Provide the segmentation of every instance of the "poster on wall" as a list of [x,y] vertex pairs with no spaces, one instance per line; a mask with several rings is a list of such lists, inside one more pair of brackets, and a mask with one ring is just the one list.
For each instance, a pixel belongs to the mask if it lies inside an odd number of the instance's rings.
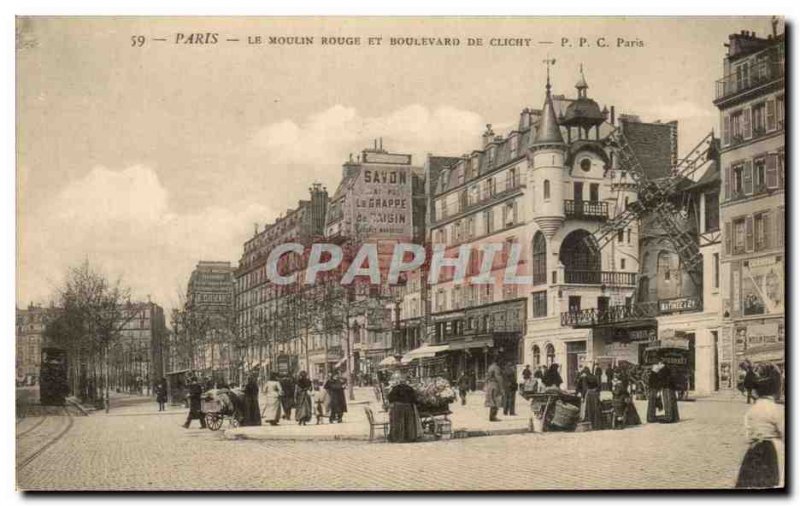
[[742,262],[741,303],[742,314],[746,316],[753,315],[784,313],[784,269],[781,257],[770,256]]

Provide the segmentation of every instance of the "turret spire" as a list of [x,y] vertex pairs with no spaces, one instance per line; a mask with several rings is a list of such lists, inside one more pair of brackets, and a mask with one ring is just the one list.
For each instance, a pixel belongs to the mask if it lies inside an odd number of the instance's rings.
[[563,145],[564,143],[556,117],[551,95],[551,86],[549,69],[551,65],[555,63],[555,59],[547,59],[543,61],[547,66],[547,72],[546,95],[539,124],[533,144],[533,147],[550,144]]

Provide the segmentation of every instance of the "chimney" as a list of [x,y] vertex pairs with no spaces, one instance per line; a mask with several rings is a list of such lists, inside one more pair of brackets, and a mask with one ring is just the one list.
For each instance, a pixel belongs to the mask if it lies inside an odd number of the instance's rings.
[[530,128],[531,124],[531,116],[529,108],[524,108],[520,114],[519,127],[520,131]]
[[492,131],[491,124],[487,124],[485,132],[482,135],[482,139],[483,141],[482,146],[485,147],[491,142],[494,137],[494,132]]
[[259,227],[258,223],[254,223],[254,235],[257,235],[258,233],[258,225]]
[[615,123],[616,118],[615,113],[615,107],[612,105],[610,108],[610,122],[612,126],[616,126]]

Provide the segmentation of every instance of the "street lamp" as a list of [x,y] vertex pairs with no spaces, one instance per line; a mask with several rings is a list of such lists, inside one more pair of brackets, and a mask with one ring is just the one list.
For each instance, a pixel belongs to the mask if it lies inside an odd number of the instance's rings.
[[[348,337],[346,341],[347,345],[347,357],[348,389],[349,400],[355,400],[354,394],[353,381],[353,359],[351,342],[350,333],[348,333]],[[357,320],[353,322],[352,327],[353,333],[359,336],[360,326]]]

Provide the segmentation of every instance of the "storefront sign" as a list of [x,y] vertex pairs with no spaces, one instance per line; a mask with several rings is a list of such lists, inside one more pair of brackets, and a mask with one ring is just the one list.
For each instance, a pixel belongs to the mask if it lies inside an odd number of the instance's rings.
[[638,357],[639,343],[631,343],[615,342],[605,346],[604,356],[612,357],[616,359],[618,362],[623,360],[634,364],[638,364]]
[[746,349],[747,339],[747,327],[740,327],[735,329],[735,350],[737,354],[744,351]]
[[682,297],[684,298],[679,298],[663,300],[659,300],[659,312],[662,314],[667,314],[677,312],[700,310],[701,306],[699,297]]
[[750,325],[747,330],[747,349],[756,348],[756,347],[774,345],[778,343],[778,326],[777,322],[772,324],[754,325]]

